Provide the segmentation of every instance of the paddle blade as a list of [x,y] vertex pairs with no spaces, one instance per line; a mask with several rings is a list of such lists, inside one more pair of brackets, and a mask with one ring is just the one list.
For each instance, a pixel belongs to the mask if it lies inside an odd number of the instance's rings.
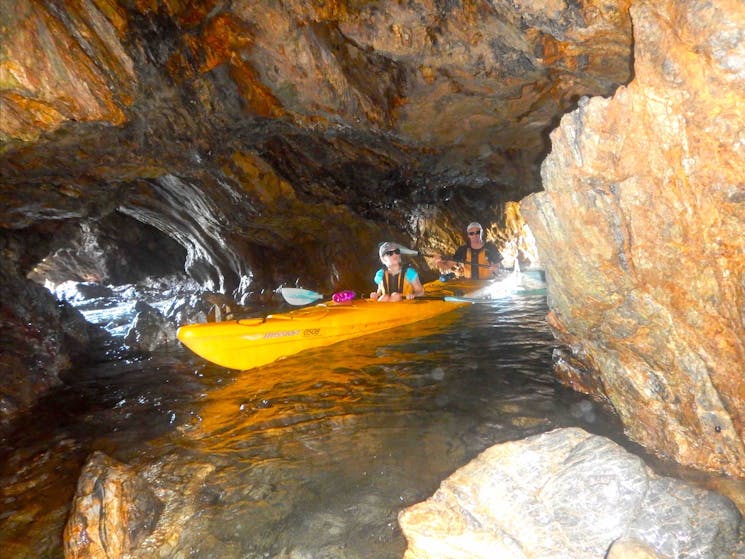
[[280,287],[280,292],[285,301],[291,305],[296,306],[300,306],[310,304],[318,300],[323,298],[323,295],[319,293],[304,289],[298,288]]

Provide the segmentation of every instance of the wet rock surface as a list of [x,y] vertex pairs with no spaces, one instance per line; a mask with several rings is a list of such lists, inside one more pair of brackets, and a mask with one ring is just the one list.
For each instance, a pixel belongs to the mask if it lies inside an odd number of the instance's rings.
[[50,292],[39,285],[21,277],[23,261],[18,255],[23,254],[25,243],[21,235],[0,236],[0,246],[4,255],[12,257],[0,260],[0,281],[3,289],[0,319],[0,375],[3,380],[0,387],[0,424],[27,408],[45,391],[60,382],[59,372],[68,368],[74,360],[82,362],[96,358],[91,346],[104,343],[107,337],[104,331],[89,324],[79,312],[66,302],[57,300]]
[[506,557],[517,558],[571,557],[577,559],[598,559],[606,557],[623,557],[729,559],[735,556],[742,519],[734,504],[724,497],[671,478],[658,477],[639,459],[608,439],[592,435],[580,429],[563,429],[492,447],[448,478],[431,498],[400,513],[399,520],[408,543],[405,559]]
[[545,192],[532,195],[520,205],[536,237],[548,278],[552,327],[569,349],[560,354],[558,372],[571,385],[608,399],[619,412],[630,436],[658,454],[692,466],[745,477],[745,305],[745,206],[742,195],[745,152],[738,123],[745,121],[743,42],[738,40],[745,27],[745,7],[742,2],[725,0],[703,4],[696,2],[637,3],[632,9],[635,33],[635,79],[611,98],[584,99],[552,135],[552,151],[541,168]]

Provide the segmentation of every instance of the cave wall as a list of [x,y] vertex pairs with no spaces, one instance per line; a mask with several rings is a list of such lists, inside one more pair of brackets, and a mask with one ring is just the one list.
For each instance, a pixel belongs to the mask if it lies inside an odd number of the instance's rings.
[[[4,0],[0,12],[0,230],[15,249],[2,252],[5,285],[0,306],[7,330],[21,332],[29,324],[48,340],[65,330],[66,321],[48,320],[55,302],[49,299],[41,310],[26,295],[37,288],[25,275],[52,251],[72,250],[82,228],[124,215],[158,231],[184,247],[183,269],[205,288],[242,298],[284,284],[297,284],[323,291],[339,287],[371,289],[371,275],[377,265],[376,243],[388,238],[422,249],[448,250],[461,243],[463,225],[475,219],[489,228],[491,237],[507,243],[505,204],[540,188],[539,165],[548,148],[547,133],[582,95],[608,95],[631,78],[631,27],[627,0],[583,0],[579,2],[322,2],[100,0],[80,1]],[[79,353],[61,342],[49,351],[40,345],[3,346],[3,355],[24,354],[14,374],[34,378],[25,368],[36,362],[46,378],[28,391],[53,384]],[[65,233],[41,244],[39,237],[64,226]],[[115,236],[104,243],[108,252],[118,243]],[[130,245],[123,230],[118,248]]]
[[0,231],[0,284],[2,288],[2,300],[0,306],[0,406],[0,427],[11,418],[32,407],[40,395],[61,382],[58,374],[73,364],[86,362],[90,357],[89,348],[92,341],[102,342],[107,337],[104,332],[88,324],[80,313],[64,301],[58,301],[47,289],[25,277],[35,262],[53,246],[55,236],[73,233],[74,228],[58,223],[35,229],[16,232]]
[[743,126],[745,115],[745,4],[737,0],[639,2],[632,6],[635,47],[634,80],[609,98],[585,98],[551,135],[552,149],[542,166],[543,191],[522,201],[522,210],[535,235],[549,279],[550,321],[560,339],[572,349],[571,354],[558,355],[557,372],[571,386],[606,397],[617,409],[630,436],[658,454],[695,467],[745,477],[745,202]]
[[[174,237],[187,250],[186,271],[208,288],[238,294],[300,280],[319,288],[367,282],[377,242],[388,237],[426,248],[460,243],[463,224],[475,219],[500,226],[502,204],[539,188],[538,165],[547,148],[546,133],[582,94],[608,94],[630,78],[630,24],[627,0],[562,3],[467,2],[307,3],[105,1],[50,3],[34,0],[7,0],[0,18],[0,111],[0,179],[5,186],[0,225],[15,228],[44,220],[70,218],[91,219],[119,210]],[[447,241],[436,237],[440,230],[448,232]]]
[[40,262],[26,276],[40,284],[55,286],[66,281],[79,282],[92,282],[108,285],[132,284],[149,277],[160,277],[183,271],[186,254],[184,248],[170,237],[163,234],[158,230],[119,212],[114,212],[98,220],[80,221],[69,235],[58,240]]

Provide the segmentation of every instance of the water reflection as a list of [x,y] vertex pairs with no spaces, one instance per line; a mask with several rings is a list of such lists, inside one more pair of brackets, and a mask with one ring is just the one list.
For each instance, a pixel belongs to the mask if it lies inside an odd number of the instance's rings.
[[2,479],[3,516],[0,520],[0,547],[12,549],[15,557],[61,557],[61,531],[79,470],[88,453],[97,448],[120,460],[133,464],[167,460],[174,472],[184,472],[199,465],[209,465],[188,508],[195,511],[180,539],[191,557],[324,557],[385,559],[401,557],[406,546],[395,519],[401,509],[428,497],[446,476],[492,444],[567,425],[580,425],[590,431],[620,438],[613,419],[588,400],[555,384],[549,366],[553,342],[543,319],[547,310],[544,296],[528,296],[493,305],[475,305],[437,319],[303,353],[258,369],[237,374],[205,363],[183,351],[165,353],[142,362],[112,364],[87,371],[85,376],[40,405],[27,425],[4,438]]

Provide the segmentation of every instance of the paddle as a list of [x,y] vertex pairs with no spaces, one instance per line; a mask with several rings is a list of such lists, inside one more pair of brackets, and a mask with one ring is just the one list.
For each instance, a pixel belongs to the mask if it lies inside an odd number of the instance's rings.
[[[282,296],[288,304],[295,306],[302,306],[310,304],[320,299],[328,297],[315,291],[298,288],[293,288],[283,287],[279,289]],[[336,293],[332,297],[337,302],[344,302],[352,299],[352,297],[333,297],[337,295],[341,295],[354,292],[343,291]],[[444,297],[426,296],[415,297],[415,300],[435,300],[442,301]]]
[[310,304],[320,299],[326,298],[325,296],[319,293],[309,290],[298,288],[281,287],[279,291],[286,302],[294,306],[300,306]]
[[[433,254],[425,253],[405,247],[399,246],[400,251],[402,254],[413,255],[418,255],[431,258],[435,258],[438,256]],[[444,260],[456,262],[468,265],[470,265],[469,263],[463,260],[457,260],[453,258],[443,258]],[[485,264],[476,264],[478,267],[489,268],[492,266]]]

